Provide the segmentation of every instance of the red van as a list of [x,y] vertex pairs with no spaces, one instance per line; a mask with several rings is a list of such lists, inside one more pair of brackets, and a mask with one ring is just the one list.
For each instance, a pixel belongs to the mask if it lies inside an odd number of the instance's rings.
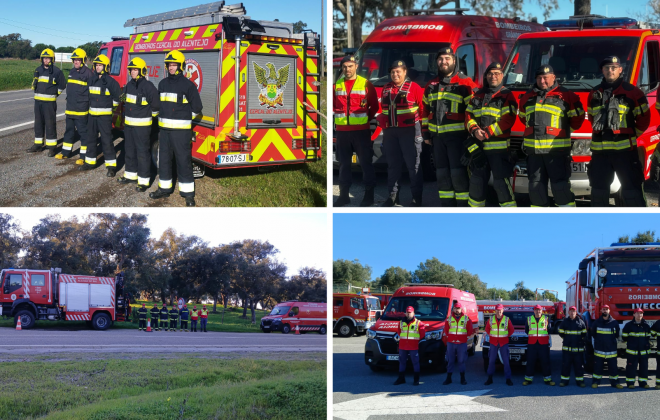
[[295,300],[280,303],[274,307],[270,314],[261,318],[260,328],[265,333],[269,333],[272,331],[280,331],[285,334],[287,334],[297,329],[302,333],[310,331],[315,331],[323,335],[327,333],[327,303],[305,302],[300,302]]

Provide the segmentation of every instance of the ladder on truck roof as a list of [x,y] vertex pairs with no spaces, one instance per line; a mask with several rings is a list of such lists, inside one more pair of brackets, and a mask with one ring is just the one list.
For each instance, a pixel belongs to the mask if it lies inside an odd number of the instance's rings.
[[186,26],[195,26],[216,23],[220,23],[223,16],[245,16],[246,10],[242,3],[238,3],[230,5],[225,5],[225,1],[219,1],[152,15],[143,17],[130,19],[125,22],[124,27],[135,27],[135,33],[146,32],[178,28]]
[[[317,79],[317,84],[320,77],[318,70],[318,62],[322,59],[320,55],[319,48],[320,43],[317,39],[317,34],[310,30],[303,30],[303,82],[304,80],[302,101],[303,107],[303,120],[302,149],[305,154],[305,160],[311,161],[315,161],[319,160],[317,150],[320,150],[320,132],[321,122],[318,110],[311,106],[307,101],[307,95],[318,95],[317,105],[320,109],[320,88],[316,91],[307,91],[307,78],[311,76]],[[312,59],[317,58],[317,73],[307,73],[307,58]],[[316,122],[316,128],[307,128],[308,116],[311,121]],[[308,49],[312,45],[317,54],[309,54]],[[312,115],[316,115],[316,119],[312,118]],[[308,151],[312,151],[311,157]],[[308,139],[308,132],[311,134]],[[310,37],[313,44],[310,43]]]

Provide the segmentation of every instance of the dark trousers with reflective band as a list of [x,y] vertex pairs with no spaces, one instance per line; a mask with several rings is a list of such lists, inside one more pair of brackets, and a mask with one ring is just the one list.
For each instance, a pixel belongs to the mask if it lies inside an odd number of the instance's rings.
[[423,186],[423,177],[420,158],[422,147],[422,142],[415,141],[415,126],[411,127],[389,127],[384,130],[383,144],[388,167],[388,191],[390,194],[398,192],[398,184],[403,168],[404,163],[408,170],[411,186],[411,191],[414,198],[421,198]]
[[541,364],[544,380],[546,383],[552,380],[551,374],[550,355],[550,346],[537,343],[534,344],[528,345],[527,350],[527,360],[525,380],[529,382],[533,381],[535,370],[536,359],[539,359]]
[[548,182],[552,191],[555,203],[559,206],[575,206],[575,197],[570,185],[571,167],[570,168],[571,157],[568,153],[534,154],[527,155],[527,165],[529,189],[529,195],[532,207],[549,207],[548,190]]
[[151,126],[132,126],[126,125],[124,129],[125,139],[125,169],[124,178],[132,180],[137,180],[139,185],[149,186],[151,173],[151,165],[150,142]]
[[161,320],[160,323],[160,329],[167,330],[168,328],[168,324],[167,320]]
[[420,373],[419,354],[418,350],[403,350],[399,349],[399,373],[404,373],[406,369],[407,360],[409,355],[413,365],[414,372]]
[[90,115],[88,122],[88,133],[87,150],[85,158],[85,163],[92,165],[96,164],[98,137],[100,133],[103,156],[107,167],[116,167],[116,154],[113,142],[112,129],[112,115],[108,115],[96,116]]
[[368,129],[355,131],[335,131],[336,141],[336,154],[339,165],[339,186],[342,188],[349,188],[352,183],[352,173],[351,168],[353,152],[357,153],[358,161],[363,171],[363,183],[366,188],[373,188],[376,183],[375,171],[373,165],[373,143],[371,140],[371,131]]
[[181,323],[181,327],[179,327],[183,330],[187,330],[188,328],[188,321],[186,320],[182,320]]
[[88,116],[83,116],[76,118],[70,118],[68,115],[65,120],[65,131],[63,141],[62,154],[65,156],[70,156],[72,152],[73,146],[76,140],[75,133],[77,131],[81,143],[80,148],[80,155],[83,160],[87,148],[88,132],[87,126]]
[[621,184],[621,197],[626,207],[646,207],[646,200],[643,187],[644,179],[643,169],[636,149],[623,151],[597,153],[592,155],[587,172],[592,189],[591,198],[591,206],[609,207],[610,186],[614,180],[615,172]]
[[463,143],[468,136],[467,131],[459,131],[440,134],[434,134],[432,138],[433,159],[436,170],[438,192],[442,207],[468,206],[469,190],[469,178],[467,169],[460,161],[465,149]]
[[44,145],[50,149],[54,149],[57,145],[56,116],[57,105],[56,101],[45,101],[35,100],[34,109],[35,119],[34,123],[35,139],[35,144]]
[[496,361],[498,358],[498,349],[503,364],[505,376],[506,379],[511,379],[512,375],[510,364],[509,345],[507,344],[500,346],[495,346],[491,344],[489,348],[489,362],[487,372],[488,375],[491,376],[495,373],[496,365]]
[[453,373],[455,364],[458,364],[458,369],[461,373],[465,372],[465,363],[467,359],[467,343],[447,343],[447,362],[448,360],[447,369],[447,373]]
[[607,358],[601,357],[596,354],[594,356],[594,371],[592,376],[595,383],[599,383],[603,376],[604,368],[605,363],[607,363],[608,372],[611,384],[617,384],[619,375],[618,376],[617,358],[616,356]]
[[192,331],[196,332],[197,328],[197,322],[199,321],[195,320],[191,320],[191,331]]
[[200,321],[200,330],[202,331],[206,331],[207,325],[207,318],[201,318]]
[[171,193],[174,192],[172,158],[175,158],[180,195],[183,197],[194,197],[195,193],[194,186],[194,180],[192,166],[192,129],[177,130],[173,130],[161,128],[159,136],[159,188]]
[[562,359],[561,378],[562,382],[567,383],[570,381],[571,368],[573,369],[576,381],[580,384],[584,378],[584,357],[583,352],[562,351]]
[[649,355],[635,355],[627,354],[626,373],[626,385],[635,385],[636,378],[642,386],[647,384],[648,378],[648,363]]
[[146,323],[147,323],[146,319],[139,319],[139,329],[146,329]]
[[482,168],[470,168],[469,194],[469,198],[468,202],[471,207],[484,207],[486,203],[487,189],[491,171],[493,175],[493,185],[498,197],[498,201],[501,207],[517,207],[509,178],[513,175],[513,165],[509,160],[509,153],[506,151],[503,152],[491,152],[486,155],[488,163]]
[[170,327],[169,325],[170,329],[171,329],[175,330],[177,327],[177,320],[170,320]]

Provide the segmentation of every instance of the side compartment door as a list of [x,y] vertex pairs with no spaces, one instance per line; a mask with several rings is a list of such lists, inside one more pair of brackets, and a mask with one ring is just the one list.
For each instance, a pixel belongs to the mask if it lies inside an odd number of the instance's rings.
[[29,288],[32,301],[37,304],[48,304],[52,302],[50,284],[51,286],[50,278],[50,274],[46,272],[34,272],[36,273],[29,272]]
[[660,118],[657,111],[653,110],[656,104],[658,88],[660,85],[660,45],[659,38],[653,37],[648,37],[644,43],[636,84],[645,94],[647,98],[651,112],[651,122],[648,129],[637,140],[640,160],[644,165],[644,171],[645,177],[648,177],[650,169],[650,158],[660,138],[655,128],[660,124]]

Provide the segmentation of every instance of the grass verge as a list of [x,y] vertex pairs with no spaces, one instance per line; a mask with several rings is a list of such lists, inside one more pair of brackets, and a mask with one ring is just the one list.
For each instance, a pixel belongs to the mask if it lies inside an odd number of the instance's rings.
[[[3,59],[0,59],[0,91],[28,89],[31,87],[34,71],[40,64],[40,60]],[[57,67],[61,69],[65,75],[65,79],[68,75],[68,71],[72,68],[72,63],[61,63],[57,62]]]

